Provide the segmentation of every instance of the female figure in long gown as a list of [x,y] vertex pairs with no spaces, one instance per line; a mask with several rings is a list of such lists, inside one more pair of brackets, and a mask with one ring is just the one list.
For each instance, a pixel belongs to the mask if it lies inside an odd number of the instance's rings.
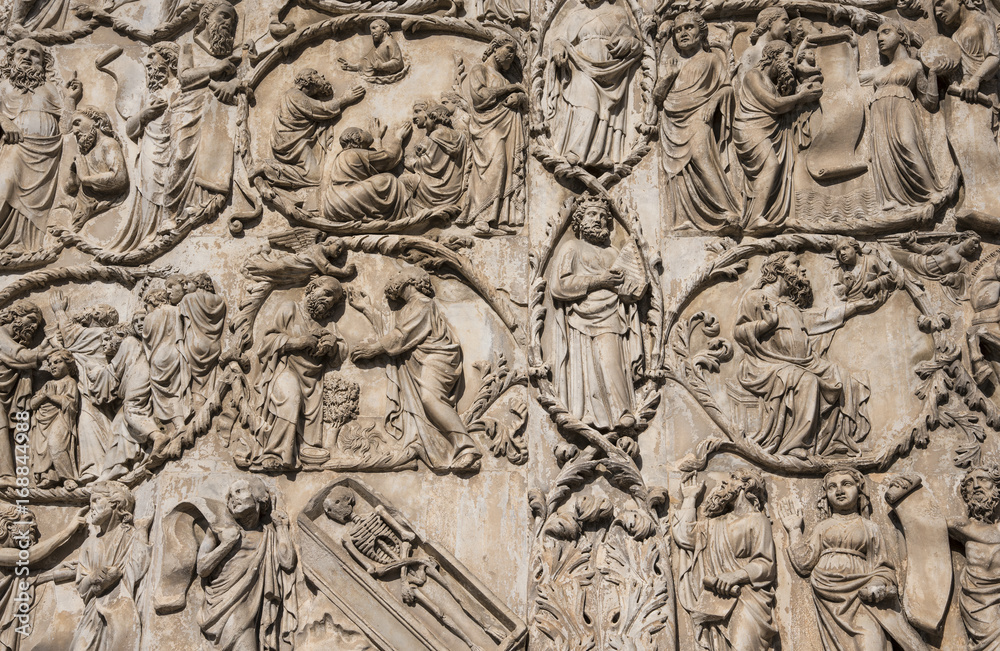
[[790,500],[785,500],[778,505],[779,516],[790,538],[788,553],[793,567],[801,576],[810,578],[822,646],[825,651],[881,651],[891,648],[890,639],[906,651],[924,651],[928,647],[901,613],[898,597],[898,585],[894,566],[887,554],[886,540],[879,526],[870,520],[871,506],[862,474],[850,467],[829,472],[823,480],[825,494],[817,503],[822,519],[807,536],[803,536],[803,517],[800,509]]
[[929,112],[937,108],[939,97],[936,75],[926,75],[920,62],[908,55],[906,32],[899,23],[890,20],[880,27],[877,34],[878,46],[884,65],[859,73],[861,84],[874,86],[875,94],[871,106],[872,168],[883,209],[888,210],[928,203],[937,206],[946,199],[945,184],[935,170],[924,135],[924,129],[915,103],[917,99]]
[[610,169],[626,157],[625,149],[628,91],[633,72],[642,55],[642,45],[625,9],[603,0],[583,0],[587,10],[573,12],[568,18],[565,38],[555,40],[552,56],[554,65],[551,69],[558,77],[547,82],[549,96],[549,115],[558,117],[553,128],[553,142],[558,152],[573,164],[600,170]]

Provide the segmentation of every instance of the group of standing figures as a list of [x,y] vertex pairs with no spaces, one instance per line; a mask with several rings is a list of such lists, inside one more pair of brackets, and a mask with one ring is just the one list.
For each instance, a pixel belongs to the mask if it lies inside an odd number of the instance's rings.
[[697,12],[683,12],[661,29],[673,37],[663,51],[652,99],[662,111],[660,121],[661,156],[666,183],[666,210],[672,215],[675,228],[762,234],[781,232],[793,218],[799,225],[821,217],[820,205],[846,210],[846,199],[818,205],[813,198],[832,189],[866,207],[869,220],[879,213],[909,215],[926,222],[953,199],[961,181],[965,192],[957,207],[958,218],[983,226],[996,223],[999,214],[992,198],[986,195],[982,171],[1000,164],[993,114],[1000,50],[995,23],[977,6],[955,0],[936,0],[933,8],[938,33],[921,37],[914,22],[882,17],[874,35],[879,65],[857,70],[863,50],[855,31],[791,17],[783,7],[762,9],[749,36],[750,45],[738,57],[711,38],[711,25]]
[[[900,649],[919,651],[930,648],[918,630],[921,626],[933,634],[938,623],[915,618],[925,606],[920,602],[937,602],[936,618],[942,619],[950,591],[951,567],[943,571],[949,585],[921,584],[920,554],[911,554],[906,573],[906,599],[903,594],[901,558],[895,558],[896,531],[873,521],[869,482],[858,470],[846,468],[829,472],[823,480],[814,523],[805,528],[802,508],[789,498],[772,507],[786,534],[788,561],[795,572],[809,582],[821,646],[824,651]],[[681,553],[677,590],[678,601],[690,616],[700,649],[775,649],[778,638],[774,617],[778,559],[767,504],[767,487],[761,474],[754,470],[737,470],[726,477],[702,500],[705,484],[691,476],[682,485],[682,505],[673,518],[672,535]],[[958,601],[971,646],[976,649],[995,649],[1000,641],[1000,575],[995,562],[1000,546],[996,531],[1000,504],[1000,469],[992,465],[971,468],[961,480],[960,493],[967,507],[967,516],[945,518],[940,512],[921,512],[920,518],[941,521],[943,530],[965,548],[966,562],[960,573]],[[884,497],[895,508],[921,487],[919,481],[905,476],[889,480]],[[943,542],[929,538],[906,540],[911,548]],[[944,558],[948,559],[948,540],[944,539]],[[908,515],[898,514],[906,529]],[[697,517],[701,500],[703,517]]]

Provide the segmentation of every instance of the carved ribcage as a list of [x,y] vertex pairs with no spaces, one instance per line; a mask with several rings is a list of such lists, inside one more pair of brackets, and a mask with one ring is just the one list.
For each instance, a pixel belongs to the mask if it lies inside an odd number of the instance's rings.
[[387,564],[399,560],[401,555],[401,540],[377,513],[372,512],[356,522],[350,531],[350,538],[357,549],[368,558],[378,563]]

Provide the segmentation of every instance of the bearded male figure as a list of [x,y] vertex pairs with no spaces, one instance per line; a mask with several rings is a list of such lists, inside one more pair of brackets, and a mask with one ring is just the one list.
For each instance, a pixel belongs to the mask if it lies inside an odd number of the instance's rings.
[[556,249],[550,281],[550,293],[556,308],[552,348],[553,376],[560,396],[574,417],[599,430],[629,429],[636,423],[634,390],[635,370],[642,362],[641,328],[635,303],[644,295],[648,287],[648,280],[634,244],[627,245],[633,255],[625,255],[611,244],[612,214],[604,198],[585,195],[576,202],[571,218],[574,238],[564,242]]
[[38,306],[28,300],[20,299],[0,311],[0,485],[14,485],[15,473],[13,438],[14,433],[13,412],[23,408],[32,391],[30,371],[38,368],[51,350],[44,348],[33,349],[29,347],[42,323],[42,314]]
[[78,142],[78,153],[71,165],[65,187],[67,194],[76,195],[76,206],[72,221],[73,228],[78,230],[94,216],[121,202],[127,192],[129,179],[122,147],[117,138],[108,114],[94,107],[87,106],[79,109],[72,118],[72,132]]
[[794,146],[792,135],[794,112],[799,106],[818,100],[823,91],[818,83],[809,84],[797,91],[792,60],[794,48],[785,41],[770,41],[763,49],[762,57],[755,67],[746,72],[739,95],[733,126],[735,147],[746,175],[748,194],[742,222],[745,229],[773,231],[783,226],[793,207],[792,170]]
[[334,362],[346,352],[346,348],[333,326],[323,327],[318,322],[326,319],[335,306],[342,301],[344,293],[340,283],[334,278],[323,276],[312,280],[306,288],[303,305],[290,301],[279,307],[273,322],[266,330],[257,353],[264,365],[260,380],[262,399],[259,411],[260,428],[257,434],[258,452],[252,464],[269,471],[297,468],[300,455],[305,451],[314,458],[323,455],[322,378],[325,361]]
[[949,518],[947,522],[950,536],[964,545],[966,563],[961,573],[959,603],[964,624],[971,643],[977,651],[1000,651],[1000,571],[997,566],[1000,554],[1000,466],[992,464],[970,468],[961,482],[961,496],[967,507],[968,518]]
[[54,66],[51,54],[35,40],[21,39],[9,47],[0,67],[0,135],[3,145],[0,149],[0,249],[8,251],[36,251],[42,248],[49,212],[52,206],[57,186],[56,180],[62,151],[62,142],[59,122],[64,112],[71,112],[82,95],[82,84],[76,79],[67,82],[66,98],[54,82],[48,80]]
[[235,8],[225,0],[211,0],[202,7],[192,43],[182,46],[179,59],[178,74],[181,89],[172,108],[171,126],[172,154],[168,191],[168,207],[179,222],[186,219],[188,211],[204,211],[212,202],[221,202],[231,188],[234,161],[233,134],[236,100],[243,87],[235,75],[240,56],[233,51],[238,20]]
[[174,43],[158,43],[151,46],[145,55],[146,89],[139,112],[126,121],[126,135],[139,144],[137,193],[129,216],[109,245],[112,250],[126,252],[141,247],[163,230],[168,230],[175,225],[167,210],[168,199],[167,194],[171,176],[171,125],[172,107],[180,90],[177,74],[179,47]]
[[198,623],[205,636],[218,651],[292,651],[296,627],[296,605],[293,575],[297,561],[286,514],[273,509],[273,495],[258,477],[236,480],[226,492],[226,504],[231,523],[208,529],[198,551],[196,568],[205,592],[205,599],[198,616]]
[[678,600],[692,617],[698,647],[711,651],[764,651],[771,648],[777,632],[773,623],[774,593],[777,576],[771,521],[763,511],[767,497],[763,479],[759,472],[747,469],[735,471],[708,495],[704,508],[707,520],[699,521],[697,517],[697,502],[706,487],[693,476],[682,484],[683,503],[672,526],[672,534],[681,551],[681,571],[678,588]]
[[270,139],[270,146],[274,158],[263,161],[261,172],[273,185],[284,188],[295,189],[319,185],[322,173],[322,160],[315,150],[321,135],[325,134],[346,107],[361,100],[366,92],[363,87],[355,86],[341,99],[335,99],[333,87],[322,74],[308,67],[296,73],[293,87],[284,94],[274,119]]
[[887,300],[890,291],[881,289],[872,296],[844,302],[822,311],[812,309],[812,287],[797,256],[790,252],[779,252],[768,257],[762,265],[760,280],[740,300],[734,337],[745,352],[737,377],[743,388],[763,401],[763,421],[759,431],[745,434],[769,453],[802,457],[860,453],[859,443],[866,438],[871,428],[866,409],[871,390],[825,357],[834,332],[853,316],[875,310]]

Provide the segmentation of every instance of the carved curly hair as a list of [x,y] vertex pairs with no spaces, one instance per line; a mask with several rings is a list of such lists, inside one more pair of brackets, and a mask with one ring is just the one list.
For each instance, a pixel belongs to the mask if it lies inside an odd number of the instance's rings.
[[407,286],[411,286],[419,292],[430,298],[435,297],[435,292],[429,273],[418,267],[413,267],[398,272],[387,284],[385,288],[385,296],[391,300],[397,300],[402,297],[402,293]]
[[763,477],[759,471],[752,469],[747,468],[735,470],[732,474],[732,479],[740,484],[749,502],[759,511],[763,511],[767,500],[767,492]]
[[225,7],[232,10],[234,17],[233,29],[235,30],[239,21],[239,15],[232,3],[227,0],[210,0],[201,8],[197,25],[195,31],[197,33],[204,30],[211,15],[220,8]]
[[519,59],[518,52],[518,45],[514,38],[505,34],[496,37],[492,40],[481,58],[484,62],[490,58],[497,50],[506,45],[512,45],[515,50],[515,57]]
[[130,526],[134,520],[135,499],[130,489],[124,484],[118,481],[104,481],[91,486],[91,499],[96,496],[102,496],[106,498],[122,523]]
[[0,547],[7,547],[11,540],[12,531],[15,524],[19,522],[30,522],[33,538],[37,539],[39,535],[36,518],[33,512],[27,509],[26,510],[6,502],[0,501]]
[[42,313],[39,307],[27,299],[19,299],[6,308],[0,310],[0,325],[6,325],[11,323],[18,318],[30,315],[34,316],[39,324],[42,322]]
[[179,47],[176,43],[168,42],[162,42],[151,45],[150,50],[164,60],[171,72],[176,73],[177,71],[179,52]]

